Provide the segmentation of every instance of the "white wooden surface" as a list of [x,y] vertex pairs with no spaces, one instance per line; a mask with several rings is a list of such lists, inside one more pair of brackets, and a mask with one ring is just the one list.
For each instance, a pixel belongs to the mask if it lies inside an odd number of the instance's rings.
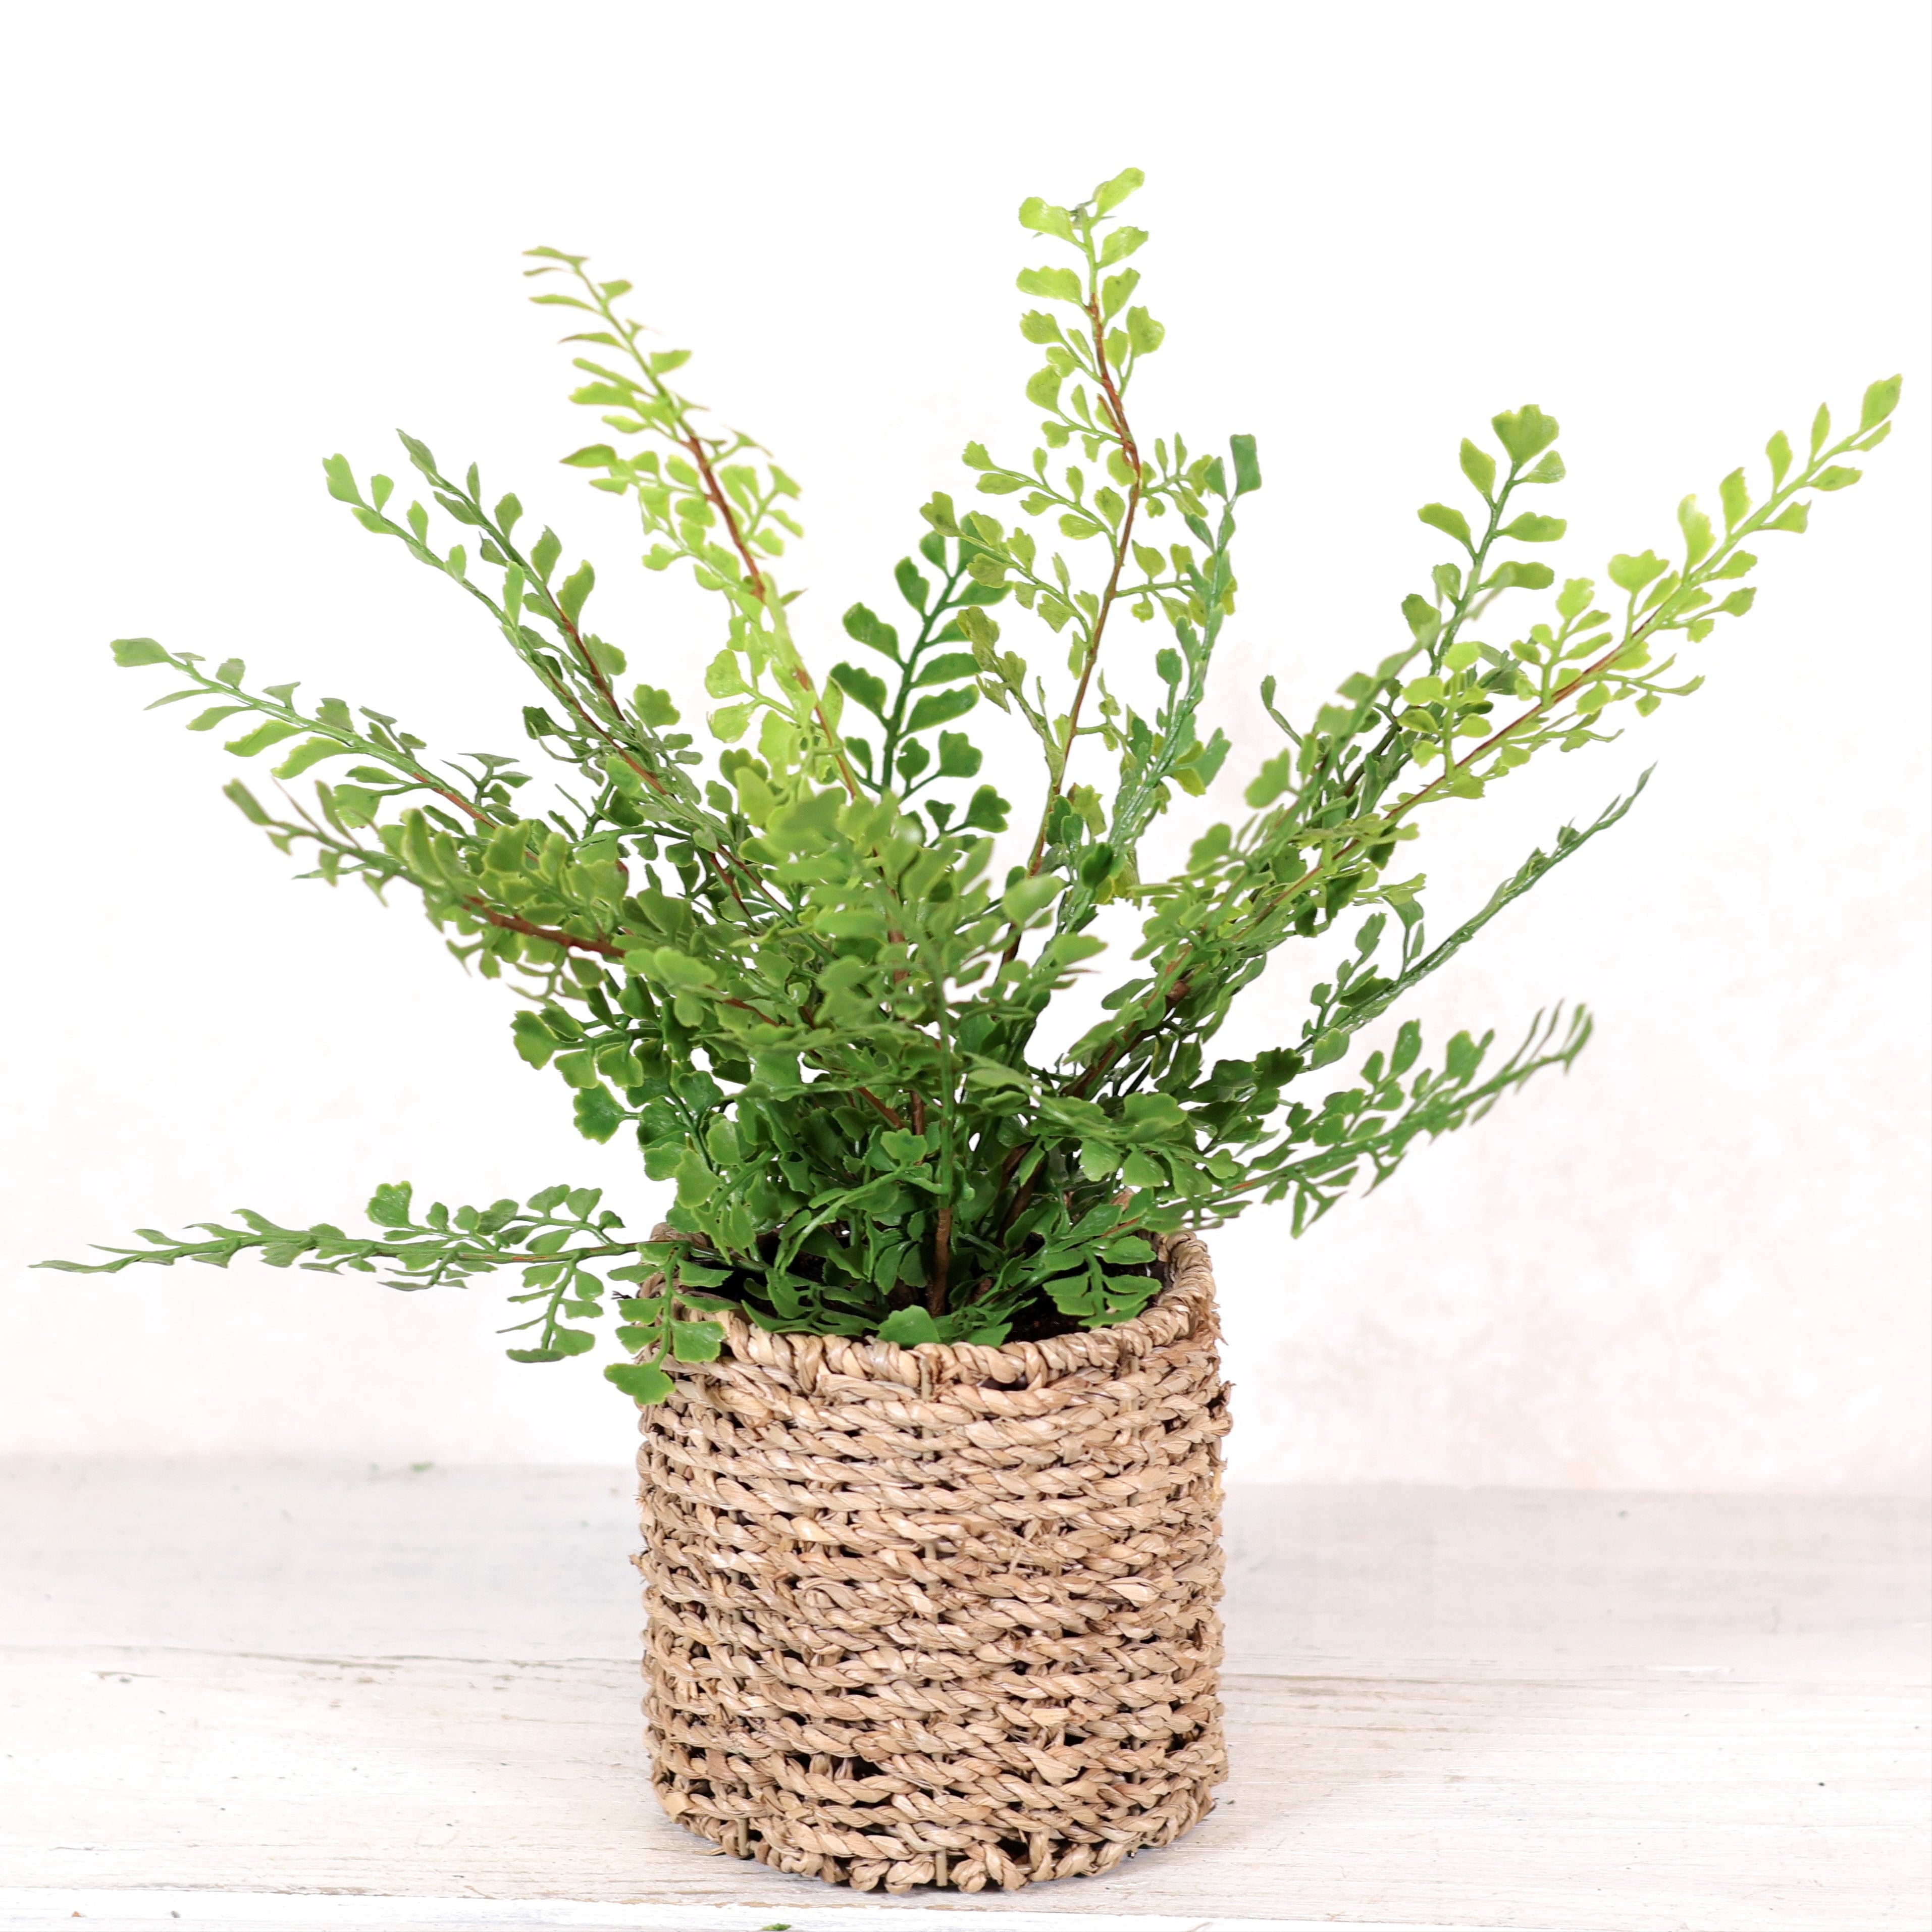
[[1024,1926],[1131,1924],[1153,1932],[1226,1924],[1537,1928],[1537,1932],[1846,1932],[1928,1925],[1927,1511],[1911,1502],[1406,1490],[1237,1490],[1231,1502],[1228,1701],[1234,1774],[1215,1814],[1186,1841],[1106,1876],[997,1895],[862,1898],[703,1853],[650,1804],[639,1748],[628,1483],[596,1470],[355,1470],[304,1464],[0,1465],[0,1925],[391,1924],[846,1929],[896,1912],[903,1932],[983,1916]]

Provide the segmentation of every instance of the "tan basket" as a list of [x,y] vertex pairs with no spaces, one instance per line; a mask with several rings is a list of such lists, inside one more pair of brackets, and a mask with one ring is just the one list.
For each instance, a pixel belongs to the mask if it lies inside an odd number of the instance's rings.
[[676,1368],[676,1393],[641,1414],[647,1723],[658,1798],[672,1817],[730,1853],[863,1890],[949,1885],[967,1892],[1108,1870],[1142,1846],[1169,1844],[1204,1816],[1226,1768],[1219,1702],[1220,1438],[1227,1429],[1210,1265],[1204,1246],[1184,1236],[1168,1247],[1169,1284],[1142,1317],[1120,1326],[1000,1347],[894,1345],[765,1332],[733,1316],[717,1362]]

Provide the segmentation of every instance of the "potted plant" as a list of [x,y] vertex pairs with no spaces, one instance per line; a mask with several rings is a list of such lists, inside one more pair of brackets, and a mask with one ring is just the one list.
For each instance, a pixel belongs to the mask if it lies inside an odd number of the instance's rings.
[[[1424,506],[1446,556],[1391,620],[1389,649],[1298,724],[1260,687],[1281,742],[1171,877],[1142,874],[1142,841],[1176,793],[1207,794],[1229,748],[1202,712],[1217,640],[1234,606],[1238,507],[1262,482],[1251,436],[1210,454],[1136,426],[1130,392],[1164,331],[1137,298],[1142,231],[1115,218],[1142,177],[1129,169],[1072,208],[1028,200],[1019,219],[1058,253],[1020,275],[1040,446],[1012,463],[969,445],[976,506],[933,495],[889,619],[860,602],[844,616],[852,652],[819,676],[799,649],[782,572],[799,487],[749,436],[718,430],[681,387],[685,352],[656,350],[582,256],[534,250],[539,302],[572,313],[580,388],[610,434],[563,460],[636,508],[652,572],[683,568],[717,598],[723,643],[706,670],[710,764],[664,688],[628,680],[626,653],[590,627],[594,573],[505,496],[403,436],[424,501],[329,458],[329,493],[472,601],[540,686],[522,722],[551,785],[500,754],[440,759],[392,716],[271,686],[144,638],[114,644],[118,663],[169,671],[167,693],[244,760],[275,749],[281,804],[230,783],[237,807],[326,883],[412,890],[465,966],[517,989],[516,1050],[562,1077],[586,1136],[635,1134],[648,1179],[676,1187],[664,1224],[646,1237],[585,1188],[453,1209],[379,1186],[365,1234],[245,1214],[182,1240],[152,1229],[81,1272],[238,1256],[421,1288],[512,1269],[518,1362],[590,1354],[609,1316],[620,1354],[603,1373],[640,1408],[650,1720],[657,1790],[671,1814],[723,1850],[858,1888],[1003,1885],[1106,1868],[1202,1816],[1224,1764],[1216,1702],[1219,1439],[1226,1426],[1204,1229],[1257,1202],[1286,1204],[1292,1232],[1586,1043],[1582,1010],[1538,1016],[1512,1051],[1459,1033],[1429,1062],[1412,1019],[1342,1076],[1351,1043],[1517,898],[1626,814],[1635,793],[1532,854],[1474,915],[1432,938],[1406,849],[1438,802],[1477,796],[1544,752],[1580,748],[1697,686],[1674,655],[1747,613],[1760,539],[1804,530],[1811,500],[1858,480],[1846,459],[1884,439],[1899,381],[1874,383],[1848,434],[1821,408],[1802,452],[1774,436],[1767,469],[1678,506],[1681,548],[1612,556],[1604,588],[1540,560],[1565,526],[1542,505],[1564,472],[1555,419],[1526,404],[1460,448],[1464,504]],[[1282,946],[1318,940],[1353,927],[1298,1038],[1248,1060],[1210,1058],[1233,1002]],[[980,776],[988,712],[1036,750],[1042,776],[1018,807]],[[1056,998],[1090,1022],[1057,1057],[1033,1044]]]

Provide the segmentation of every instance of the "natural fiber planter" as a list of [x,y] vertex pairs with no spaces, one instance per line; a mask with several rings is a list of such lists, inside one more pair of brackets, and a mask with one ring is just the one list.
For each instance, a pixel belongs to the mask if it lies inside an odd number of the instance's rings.
[[865,1890],[946,1884],[966,1891],[1108,1870],[1140,1848],[1171,1843],[1204,1816],[1226,1769],[1219,1700],[1220,1439],[1227,1428],[1210,1268],[1204,1246],[1184,1236],[1168,1250],[1168,1285],[1142,1317],[1120,1326],[998,1347],[894,1345],[765,1332],[730,1316],[718,1360],[676,1368],[676,1393],[642,1412],[641,1500],[648,1625],[645,1704],[658,1796],[672,1817],[730,1853]]

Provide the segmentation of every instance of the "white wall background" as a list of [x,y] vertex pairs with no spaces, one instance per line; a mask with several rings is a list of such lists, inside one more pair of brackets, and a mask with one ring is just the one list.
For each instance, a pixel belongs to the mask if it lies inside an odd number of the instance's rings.
[[[1252,728],[1256,678],[1272,666],[1304,707],[1389,645],[1432,558],[1414,507],[1455,488],[1457,439],[1532,398],[1560,415],[1571,571],[1672,535],[1677,497],[1903,365],[1903,412],[1866,482],[1768,558],[1748,622],[1706,648],[1704,694],[1427,834],[1441,923],[1568,817],[1659,774],[1627,824],[1496,926],[1423,1004],[1439,1029],[1512,1030],[1562,996],[1587,999],[1600,1034],[1574,1072],[1420,1154],[1372,1203],[1352,1203],[1299,1244],[1260,1214],[1216,1238],[1240,1388],[1240,1473],[1276,1479],[1876,1491],[1925,1481],[1925,13],[1919,4],[68,6],[15,16],[5,142],[13,288],[0,313],[11,544],[1,1451],[332,1453],[385,1460],[618,1458],[627,1406],[583,1366],[503,1362],[489,1289],[409,1300],[344,1280],[238,1266],[93,1281],[25,1265],[245,1203],[292,1220],[350,1219],[376,1180],[482,1200],[595,1178],[647,1222],[657,1204],[621,1148],[581,1142],[561,1090],[510,1052],[502,992],[471,982],[417,915],[287,881],[291,868],[218,796],[234,763],[160,712],[155,674],[117,672],[104,640],[128,632],[428,726],[438,746],[518,748],[520,697],[494,642],[448,588],[365,537],[323,496],[317,459],[391,462],[392,424],[503,484],[598,559],[601,627],[688,688],[714,644],[688,594],[627,568],[622,514],[554,460],[592,426],[563,401],[555,318],[523,303],[518,251],[537,241],[592,251],[807,485],[806,634],[827,662],[972,435],[1012,445],[1030,366],[1014,270],[1040,254],[1012,220],[1028,192],[1070,200],[1130,160],[1167,349],[1139,410],[1195,439],[1260,436],[1268,487],[1248,520],[1224,717]],[[1246,1028],[1297,1031],[1319,960],[1286,962]]]

